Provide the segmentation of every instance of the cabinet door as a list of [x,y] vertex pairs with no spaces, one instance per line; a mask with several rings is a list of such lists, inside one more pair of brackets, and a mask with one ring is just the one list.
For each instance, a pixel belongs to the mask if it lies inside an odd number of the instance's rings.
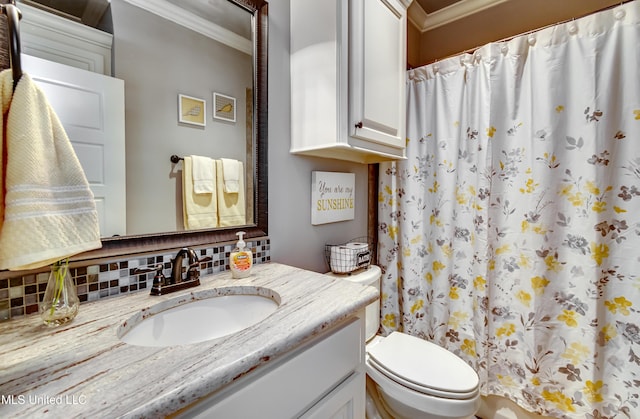
[[[300,417],[300,412],[309,412],[309,406],[316,406],[331,395],[336,394],[336,389],[342,389],[347,381],[345,377],[363,376],[358,382],[350,385],[348,390],[341,392],[353,401],[344,401],[357,412],[363,411],[364,407],[365,378],[363,360],[364,352],[364,327],[363,314],[353,318],[349,323],[312,341],[300,348],[255,370],[220,392],[206,397],[173,417],[184,419],[234,418],[243,419],[259,418],[263,419]],[[321,416],[314,417],[325,419],[330,416]],[[352,417],[364,418],[364,414]]]
[[350,135],[356,138],[399,148],[405,148],[405,94],[406,64],[406,8],[397,0],[352,0],[350,11],[351,37],[350,42],[351,57],[350,66]]
[[365,378],[366,376],[364,372],[356,372],[321,400],[302,416],[301,419],[356,419],[365,417]]

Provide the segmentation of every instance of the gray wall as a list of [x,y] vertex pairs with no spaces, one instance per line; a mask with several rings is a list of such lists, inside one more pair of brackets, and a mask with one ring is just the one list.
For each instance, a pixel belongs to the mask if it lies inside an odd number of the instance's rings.
[[[269,0],[269,184],[269,235],[271,239],[271,261],[282,263],[319,272],[326,272],[328,268],[324,259],[324,244],[329,243],[341,243],[367,234],[367,165],[324,159],[289,155],[290,139],[290,63],[289,40],[290,31],[289,0]],[[311,171],[330,171],[355,173],[356,185],[355,220],[347,221],[316,226],[311,225]]]

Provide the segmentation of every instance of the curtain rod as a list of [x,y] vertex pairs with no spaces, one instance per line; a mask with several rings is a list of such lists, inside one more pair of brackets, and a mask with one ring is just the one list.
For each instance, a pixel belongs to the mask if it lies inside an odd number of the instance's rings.
[[[491,41],[488,43],[497,43],[509,41],[513,39],[543,30],[552,27],[566,23],[607,10],[611,9],[636,0],[624,0],[619,3],[612,5],[572,18],[557,22],[531,30],[518,34],[510,36],[495,41]],[[481,48],[485,45],[476,46],[457,53],[452,54],[441,58],[436,59],[426,65],[432,64],[454,57],[464,54],[470,54]],[[407,66],[407,69],[413,69],[413,67]]]

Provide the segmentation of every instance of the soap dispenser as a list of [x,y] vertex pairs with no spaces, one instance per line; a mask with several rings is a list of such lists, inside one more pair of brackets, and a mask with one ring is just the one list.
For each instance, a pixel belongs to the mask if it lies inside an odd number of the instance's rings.
[[237,279],[246,277],[250,275],[253,262],[253,256],[251,250],[247,249],[243,237],[245,233],[243,230],[235,234],[239,237],[239,239],[235,247],[230,254],[230,268],[232,272],[232,277]]

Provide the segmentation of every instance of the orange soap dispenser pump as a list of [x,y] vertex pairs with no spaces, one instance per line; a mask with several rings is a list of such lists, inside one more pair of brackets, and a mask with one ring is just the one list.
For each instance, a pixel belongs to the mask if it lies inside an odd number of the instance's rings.
[[246,244],[243,239],[245,232],[241,231],[236,233],[239,238],[235,248],[232,251],[230,255],[230,268],[232,272],[232,277],[236,279],[244,278],[250,275],[253,261],[252,251],[246,248]]

